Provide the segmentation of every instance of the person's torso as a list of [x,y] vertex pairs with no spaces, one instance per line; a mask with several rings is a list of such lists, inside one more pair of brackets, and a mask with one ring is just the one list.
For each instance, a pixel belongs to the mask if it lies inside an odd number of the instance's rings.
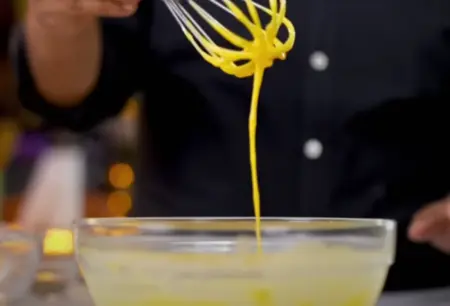
[[[285,61],[276,62],[266,73],[260,100],[257,142],[262,212],[264,216],[380,217],[396,219],[399,223],[399,245],[400,271],[415,264],[419,256],[447,262],[446,258],[427,247],[413,245],[405,240],[405,230],[412,214],[425,204],[445,196],[450,190],[450,181],[444,179],[450,171],[450,148],[446,142],[449,129],[446,122],[449,110],[450,52],[450,3],[446,0],[393,0],[369,1],[293,0],[288,2],[288,16],[296,26],[297,38],[295,46]],[[149,51],[151,55],[146,92],[144,136],[146,160],[142,166],[137,215],[212,216],[249,216],[253,214],[248,153],[247,119],[249,110],[252,81],[227,75],[206,63],[189,43],[162,2],[154,1],[152,11]],[[419,266],[417,273],[431,273],[431,266],[424,266],[424,272]],[[391,277],[387,287],[396,288],[397,279]],[[407,284],[404,278],[402,287],[414,287],[416,283]],[[449,262],[444,269],[450,270]]]

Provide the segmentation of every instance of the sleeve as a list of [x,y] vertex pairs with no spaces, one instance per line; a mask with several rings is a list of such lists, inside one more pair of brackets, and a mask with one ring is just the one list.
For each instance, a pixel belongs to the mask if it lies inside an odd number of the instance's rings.
[[127,101],[140,87],[142,76],[143,58],[138,26],[137,17],[122,19],[102,19],[103,36],[103,61],[100,75],[95,87],[89,96],[80,104],[74,107],[66,108],[59,107],[49,103],[39,94],[29,68],[27,57],[26,46],[23,33],[23,29],[19,27],[13,38],[11,46],[12,57],[17,78],[19,99],[24,108],[38,115],[48,124],[54,127],[62,127],[77,131],[85,131],[94,127],[102,121],[119,113]]

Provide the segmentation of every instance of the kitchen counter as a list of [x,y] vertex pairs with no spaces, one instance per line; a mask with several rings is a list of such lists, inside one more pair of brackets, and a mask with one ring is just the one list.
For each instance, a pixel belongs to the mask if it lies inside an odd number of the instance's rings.
[[87,306],[94,306],[94,305],[83,282],[77,280],[65,285],[61,284],[42,284],[37,283],[33,288],[31,293],[26,297],[14,303],[11,303],[11,306]]
[[[60,284],[35,284],[30,295],[15,303],[7,305],[0,302],[0,306],[95,306],[91,299],[86,287],[82,281],[79,279],[73,281],[65,286]],[[448,291],[440,289],[441,290],[431,290],[426,296],[421,293],[415,292],[405,295],[393,293],[383,297],[377,305],[382,306],[430,305],[438,306],[448,305],[448,299],[449,295]]]
[[46,260],[44,259],[41,263],[37,279],[27,296],[15,302],[5,305],[0,302],[0,306],[94,306],[84,282],[79,273],[78,267],[72,257],[63,257],[58,259]]
[[[0,301],[0,306],[95,306],[89,294],[85,284],[78,273],[78,269],[73,259],[63,259],[59,261],[44,262],[41,267],[41,271],[57,271],[64,272],[59,275],[71,275],[66,278],[71,281],[63,282],[47,282],[44,277],[43,280],[36,282],[27,296],[16,302],[6,305]],[[407,294],[391,293],[384,296],[377,305],[382,306],[430,305],[437,306],[449,305],[450,293],[448,289],[437,289],[435,290],[430,290],[425,294],[422,292],[411,292]]]

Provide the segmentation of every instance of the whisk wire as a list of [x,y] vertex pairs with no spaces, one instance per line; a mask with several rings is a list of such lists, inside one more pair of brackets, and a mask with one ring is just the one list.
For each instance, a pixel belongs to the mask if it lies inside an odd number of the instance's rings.
[[[255,67],[255,61],[257,56],[260,65],[262,60],[266,68],[271,66],[275,58],[282,59],[286,57],[285,53],[292,49],[295,39],[295,33],[293,25],[286,17],[286,0],[269,0],[269,8],[250,0],[240,0],[245,2],[248,15],[231,0],[208,0],[212,4],[231,15],[241,23],[250,33],[254,40],[249,40],[230,30],[221,23],[194,0],[186,0],[187,5],[217,33],[239,50],[227,48],[217,45],[182,4],[180,0],[163,0],[169,10],[190,42],[202,57],[213,66],[221,68],[224,72],[239,77],[247,77],[253,75]],[[288,31],[288,38],[283,43],[278,37],[279,29],[284,25]],[[263,12],[271,17],[270,21],[263,28],[258,10]],[[259,55],[263,53],[267,56],[262,59]]]
[[224,38],[233,44],[238,47],[243,48],[250,42],[241,36],[230,31],[221,23],[204,9],[194,2],[195,1],[190,0],[189,3],[200,16],[217,32]]
[[214,53],[210,52],[204,51],[205,47],[201,47],[199,43],[206,39],[208,41],[213,45],[213,40],[209,36],[203,29],[187,11],[183,6],[179,5],[174,1],[168,0],[169,1],[164,1],[167,7],[181,28],[183,32],[196,50],[203,58],[211,63],[213,58],[218,58]]
[[254,5],[253,1],[246,1],[247,9],[253,21],[253,22],[256,26],[256,27],[260,28],[262,27],[261,22],[258,11]]

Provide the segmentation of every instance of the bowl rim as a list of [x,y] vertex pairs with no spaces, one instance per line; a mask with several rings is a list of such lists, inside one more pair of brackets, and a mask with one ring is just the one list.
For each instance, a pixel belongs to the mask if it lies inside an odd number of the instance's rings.
[[[142,222],[141,227],[144,228],[154,222],[154,224],[177,223],[192,222],[192,224],[204,222],[216,222],[224,224],[227,222],[244,222],[250,224],[255,224],[255,217],[139,217],[135,218],[119,217],[108,218],[103,216],[102,218],[86,218],[78,220],[73,223],[74,230],[78,231],[83,228],[102,227],[116,227],[114,228],[128,227],[131,225],[140,227],[139,223]],[[397,223],[394,219],[372,218],[348,218],[318,217],[261,217],[262,226],[260,230],[265,230],[264,223],[271,222],[275,223],[278,222],[289,224],[313,224],[316,222],[323,222],[339,224],[340,223],[348,223],[348,226],[343,227],[313,228],[304,230],[320,231],[346,230],[370,228],[382,228],[389,232],[396,232]]]
[[[257,247],[257,240],[253,237],[255,229],[253,217],[200,217],[196,218],[182,217],[144,217],[140,218],[87,218],[76,222],[74,241],[78,258],[79,243],[88,245],[92,244],[98,247],[100,242],[103,246],[112,246],[117,247],[118,244],[141,243],[141,235],[156,238],[156,242],[168,243],[178,246],[201,245],[210,246],[212,242],[216,245],[237,237],[248,246]],[[266,247],[289,246],[288,241],[312,241],[325,239],[328,244],[339,244],[339,237],[344,238],[350,244],[359,244],[364,243],[370,246],[374,243],[379,244],[378,248],[383,249],[383,254],[388,257],[387,262],[391,264],[395,255],[396,227],[396,221],[389,219],[350,218],[312,218],[300,217],[296,218],[288,217],[263,217],[262,221],[282,222],[279,232],[276,222],[273,228],[269,226],[267,233],[263,225],[261,229],[263,236],[262,245]],[[169,222],[190,221],[208,222],[244,221],[245,226],[241,229],[237,227],[231,227],[206,229],[194,227],[183,228],[182,223],[179,228]],[[348,226],[300,228],[287,226],[283,228],[283,221],[293,224],[320,222],[349,222]],[[124,230],[123,237],[120,233],[117,237],[107,232],[111,230],[120,232]],[[175,237],[176,239],[166,241],[164,237]],[[247,235],[248,240],[241,240],[242,235]],[[190,235],[194,240],[183,240]],[[128,236],[132,240],[120,239]],[[151,226],[154,220],[156,227]],[[253,254],[253,250],[245,253]],[[373,239],[366,240],[372,235]],[[164,222],[168,223],[165,229]],[[158,228],[158,223],[163,228]],[[142,225],[138,223],[144,221]],[[101,229],[99,233],[95,231]]]

